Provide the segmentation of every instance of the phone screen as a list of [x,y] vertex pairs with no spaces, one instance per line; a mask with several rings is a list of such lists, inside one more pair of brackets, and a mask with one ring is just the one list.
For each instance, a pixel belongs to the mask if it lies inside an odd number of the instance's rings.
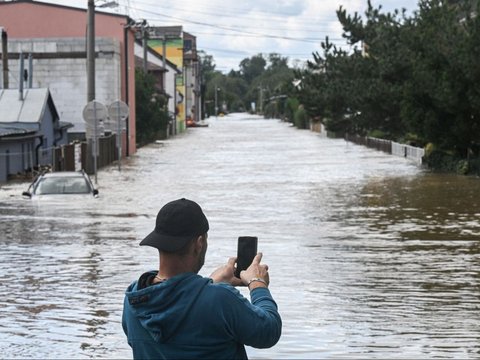
[[235,274],[236,278],[240,278],[240,272],[248,268],[251,264],[253,260],[257,253],[257,248],[258,238],[250,236],[242,236],[238,238],[237,255],[237,264]]

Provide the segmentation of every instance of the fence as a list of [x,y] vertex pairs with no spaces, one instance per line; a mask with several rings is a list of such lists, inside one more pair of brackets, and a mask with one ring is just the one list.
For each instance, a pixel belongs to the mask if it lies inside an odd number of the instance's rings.
[[[7,181],[11,177],[30,175],[34,177],[36,173],[46,167],[51,167],[53,171],[77,171],[83,169],[89,174],[94,174],[94,159],[92,153],[92,144],[84,142],[76,142],[59,147],[45,148],[40,148],[38,157],[35,156],[35,150],[31,149],[14,153],[7,150],[5,153],[0,153],[0,182]],[[106,166],[118,159],[118,154],[116,146],[116,135],[113,134],[100,138],[98,142],[99,154],[97,158],[97,169]],[[14,163],[18,163],[16,167],[11,166]],[[38,158],[38,162],[34,160]]]
[[415,147],[408,145],[392,142],[392,155],[394,155],[404,157],[410,159],[414,161],[418,164],[421,165],[422,163],[422,159],[425,154],[425,150],[422,148]]
[[414,147],[409,145],[397,143],[389,140],[375,138],[371,137],[361,136],[357,135],[345,134],[344,138],[348,141],[361,145],[376,149],[397,156],[401,156],[416,162],[418,165],[422,165],[422,160],[425,153],[423,148]]

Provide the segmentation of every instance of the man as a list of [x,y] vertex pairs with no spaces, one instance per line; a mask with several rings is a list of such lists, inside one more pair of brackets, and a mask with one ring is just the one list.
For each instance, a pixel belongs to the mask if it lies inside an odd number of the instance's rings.
[[[190,359],[214,358],[227,359],[247,358],[244,345],[260,348],[273,347],[280,339],[282,322],[275,303],[268,289],[269,282],[268,265],[261,264],[262,254],[257,255],[247,270],[242,271],[240,280],[234,276],[236,258],[230,258],[227,264],[214,271],[210,278],[205,278],[197,274],[204,264],[207,245],[208,221],[199,205],[191,200],[179,199],[168,203],[162,207],[157,216],[155,229],[139,244],[158,248],[160,260],[159,270],[145,273],[128,287],[125,297],[122,324],[135,358]],[[233,286],[247,285],[250,291],[251,303]]]

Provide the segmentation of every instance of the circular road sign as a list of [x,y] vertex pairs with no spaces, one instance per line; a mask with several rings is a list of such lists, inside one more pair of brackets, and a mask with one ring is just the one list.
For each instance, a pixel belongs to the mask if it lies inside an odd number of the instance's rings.
[[104,104],[98,101],[94,100],[90,102],[84,107],[82,114],[85,122],[91,125],[95,125],[95,123],[101,120],[105,120],[108,116],[107,109]]
[[124,102],[120,100],[118,100],[111,103],[108,108],[108,114],[110,118],[111,119],[117,121],[126,119],[129,115],[129,106]]

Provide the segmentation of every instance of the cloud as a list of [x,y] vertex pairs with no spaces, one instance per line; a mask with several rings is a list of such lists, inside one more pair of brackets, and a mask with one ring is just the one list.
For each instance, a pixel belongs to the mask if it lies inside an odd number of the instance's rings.
[[[214,57],[216,63],[223,72],[233,68],[237,69],[241,60],[259,53],[267,53],[275,52],[287,57],[304,61],[311,58],[311,52],[320,50],[320,43],[328,36],[334,44],[346,46],[345,40],[341,38],[342,30],[335,13],[341,5],[350,13],[358,12],[362,16],[367,8],[367,0],[245,0],[241,2],[234,0],[211,0],[207,1],[189,0],[118,0],[121,6],[114,11],[128,12],[131,17],[147,19],[150,24],[159,26],[168,25],[182,25],[184,30],[196,36],[198,47]],[[390,11],[396,8],[404,7],[411,11],[416,8],[417,0],[372,0],[373,6],[383,5],[383,10]],[[86,7],[87,0],[49,0],[47,1],[72,6]]]

